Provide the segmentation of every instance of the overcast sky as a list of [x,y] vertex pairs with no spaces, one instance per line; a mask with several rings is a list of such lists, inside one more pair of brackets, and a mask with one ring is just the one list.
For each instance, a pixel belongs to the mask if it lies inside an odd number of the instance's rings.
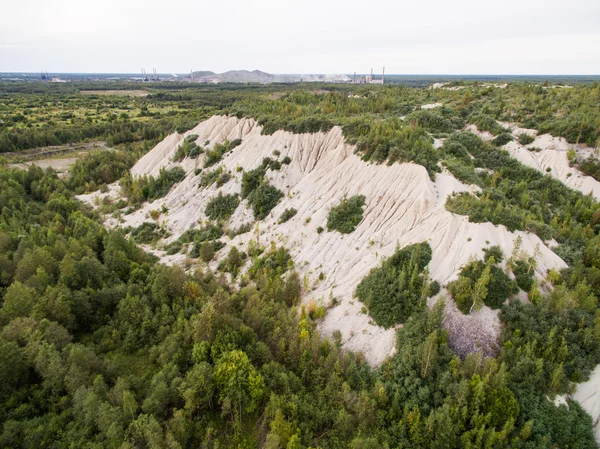
[[144,66],[149,73],[155,66],[159,73],[184,73],[193,69],[219,72],[235,69],[258,69],[273,73],[366,73],[372,68],[379,72],[384,65],[388,74],[600,74],[600,0],[507,0],[500,2],[476,0],[379,0],[304,0],[300,1],[270,0],[160,0],[30,0],[24,1],[0,0],[0,71],[136,73]]

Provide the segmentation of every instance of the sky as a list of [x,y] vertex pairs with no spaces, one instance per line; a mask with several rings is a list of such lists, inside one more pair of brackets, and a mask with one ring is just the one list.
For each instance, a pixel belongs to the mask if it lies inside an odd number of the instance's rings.
[[372,67],[378,74],[385,65],[386,73],[401,74],[600,74],[600,0],[506,0],[499,2],[476,0],[378,0],[301,0],[212,0],[101,0],[34,0],[22,1],[0,0],[0,72],[26,72],[139,73],[142,67],[149,73],[155,67],[159,73],[187,73],[191,70],[209,70],[217,72],[240,69],[260,70],[272,73],[368,73]]

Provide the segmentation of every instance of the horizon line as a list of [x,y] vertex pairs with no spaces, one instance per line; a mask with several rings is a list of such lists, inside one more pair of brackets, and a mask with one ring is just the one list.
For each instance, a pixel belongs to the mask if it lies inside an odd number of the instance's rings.
[[[600,76],[600,73],[386,73],[386,76]],[[142,75],[137,72],[83,72],[53,71],[42,70],[38,71],[0,71],[0,74],[36,74],[43,73],[85,75]],[[355,72],[348,73],[344,72],[262,72],[274,75],[328,75],[332,74],[353,75]],[[186,75],[191,72],[178,72],[167,71],[156,73],[160,75]],[[233,69],[223,72],[212,72],[218,75],[232,71],[263,71],[258,69],[251,70],[245,69]],[[370,75],[370,72],[361,73],[356,71],[357,75]],[[194,72],[206,72],[211,70],[198,70]]]

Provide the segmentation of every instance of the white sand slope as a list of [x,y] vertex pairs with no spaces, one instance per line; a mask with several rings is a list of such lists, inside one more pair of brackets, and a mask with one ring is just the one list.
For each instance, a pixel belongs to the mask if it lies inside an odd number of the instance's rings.
[[471,132],[479,137],[483,140],[486,141],[490,141],[494,139],[495,137],[493,134],[488,131],[480,131],[475,124],[469,124],[465,127],[465,131]]
[[[567,155],[568,150],[574,147],[565,141],[546,134],[541,136],[537,136],[535,141],[525,147],[521,145],[516,141],[512,141],[503,146],[512,156],[524,164],[549,175],[561,181],[570,188],[580,191],[585,194],[591,193],[596,199],[600,199],[600,182],[589,176],[584,175],[578,170],[570,166]],[[531,151],[527,149],[532,147],[541,148],[542,152]]]
[[594,433],[597,444],[600,444],[600,365],[598,365],[592,373],[589,380],[583,384],[578,384],[575,393],[573,394],[573,398],[578,401],[581,405],[592,418],[594,425]]
[[131,170],[132,175],[146,175],[157,176],[161,168],[168,166],[170,163],[170,159],[178,146],[183,140],[183,136],[175,133],[168,136],[150,151],[140,158],[140,159]]
[[[475,189],[461,183],[449,174],[438,174],[435,183],[431,181],[424,167],[413,164],[376,165],[364,162],[354,154],[354,147],[345,143],[341,129],[337,126],[327,133],[297,134],[279,131],[270,136],[260,135],[261,128],[252,120],[218,116],[207,120],[188,133],[199,134],[198,144],[243,138],[242,144],[224,157],[220,164],[231,171],[233,179],[221,188],[222,193],[239,192],[241,175],[235,167],[251,170],[259,165],[264,157],[272,157],[275,150],[281,152],[279,159],[289,156],[293,162],[278,171],[268,171],[270,182],[284,192],[285,197],[265,220],[259,224],[259,240],[265,247],[272,241],[285,245],[293,256],[301,276],[306,276],[311,288],[305,295],[304,300],[314,299],[327,304],[332,296],[339,300],[339,305],[329,310],[319,328],[324,335],[331,335],[336,329],[341,331],[344,344],[349,349],[363,352],[371,365],[377,365],[394,352],[395,332],[375,325],[361,311],[362,303],[352,297],[357,283],[384,258],[393,254],[397,246],[426,241],[431,244],[433,255],[429,268],[433,278],[444,284],[455,278],[461,267],[474,257],[482,257],[482,247],[499,245],[506,256],[510,256],[517,235],[523,238],[522,249],[532,255],[539,246],[538,274],[543,277],[549,268],[561,268],[566,265],[537,236],[522,232],[511,233],[503,226],[469,223],[467,217],[452,214],[444,208],[446,197],[453,192],[467,192]],[[124,218],[125,224],[135,226],[146,220],[148,211],[166,205],[170,211],[159,218],[173,233],[175,237],[204,219],[205,203],[218,192],[214,187],[198,189],[199,176],[194,176],[194,166],[202,166],[202,155],[197,161],[185,160],[181,163],[189,175],[165,197]],[[336,232],[317,233],[317,226],[325,228],[329,210],[346,196],[366,195],[365,217],[352,234],[342,235]],[[151,160],[162,166],[173,164],[169,160],[181,139],[170,136],[169,142],[160,144],[140,160],[132,170],[134,174],[155,173],[156,167]],[[249,220],[250,215],[243,203],[229,223],[234,227]],[[480,323],[490,329],[499,328],[495,314],[482,313]],[[252,232],[238,236],[228,243],[243,247],[258,234]],[[278,218],[285,209],[294,207],[299,212],[285,224],[277,224]],[[318,282],[318,274],[322,272],[326,279]]]
[[148,175],[157,176],[161,168],[167,168],[173,165],[178,165],[172,162],[172,158],[176,150],[186,137],[190,135],[199,135],[195,142],[201,146],[205,146],[206,140],[210,142],[209,148],[217,142],[222,142],[226,139],[231,141],[240,138],[249,132],[256,126],[256,122],[252,120],[243,119],[236,122],[220,120],[218,116],[214,116],[198,125],[194,128],[182,134],[174,133],[168,136],[149,152],[140,159],[131,170],[132,175]]
[[[596,199],[600,199],[600,182],[589,176],[585,175],[575,168],[570,166],[567,155],[568,151],[572,149],[579,155],[586,157],[597,154],[593,149],[580,145],[569,144],[563,137],[555,137],[549,134],[537,135],[537,131],[533,129],[522,128],[513,123],[505,122],[497,122],[517,137],[521,134],[527,134],[536,138],[533,142],[525,146],[521,145],[515,140],[501,147],[506,150],[515,158],[525,165],[556,178],[572,189],[578,190],[587,195],[591,193]],[[486,131],[479,131],[476,125],[471,124],[466,126],[465,130],[475,134],[485,141],[490,141],[494,139],[493,135]],[[539,152],[529,150],[529,148],[540,148]]]

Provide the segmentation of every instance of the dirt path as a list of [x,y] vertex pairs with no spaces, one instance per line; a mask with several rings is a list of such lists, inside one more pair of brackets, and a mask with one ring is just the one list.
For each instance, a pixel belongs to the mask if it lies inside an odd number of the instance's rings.
[[50,167],[57,171],[60,176],[66,176],[70,169],[77,159],[93,150],[103,150],[114,151],[114,149],[107,146],[104,141],[91,142],[44,147],[28,150],[22,152],[4,153],[3,156],[7,158],[10,162],[14,162],[8,167],[24,169],[31,165],[36,165],[44,169]]

